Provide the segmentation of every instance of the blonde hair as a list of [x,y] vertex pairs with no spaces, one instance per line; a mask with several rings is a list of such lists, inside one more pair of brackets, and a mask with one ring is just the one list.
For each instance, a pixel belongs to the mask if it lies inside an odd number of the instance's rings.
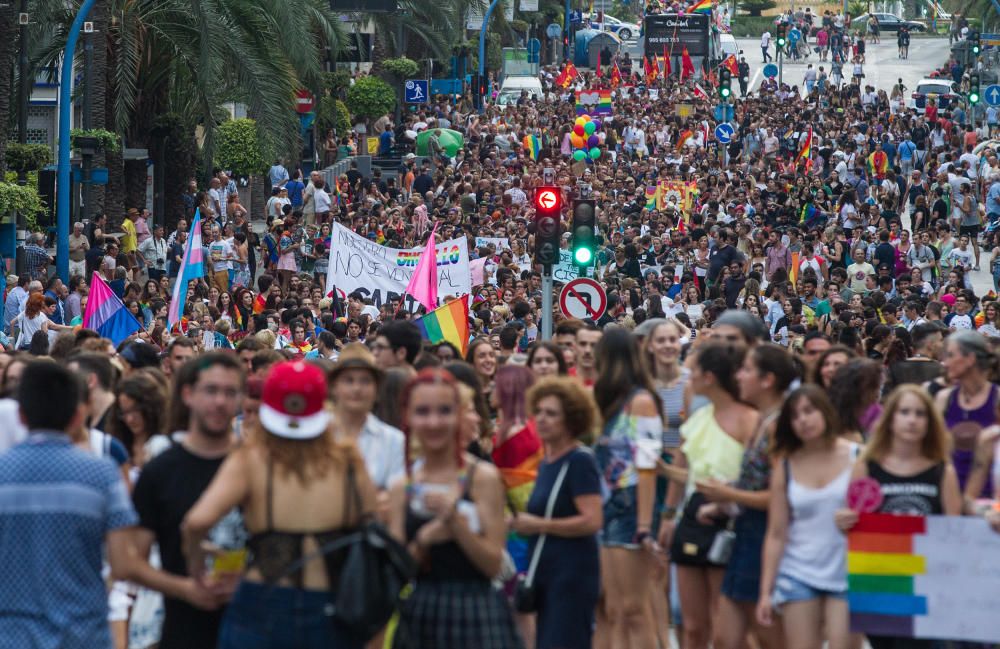
[[920,401],[926,413],[928,423],[926,433],[921,444],[921,455],[932,462],[943,462],[950,461],[950,436],[942,416],[928,393],[916,384],[903,384],[894,389],[886,400],[884,410],[874,426],[867,445],[862,455],[863,460],[882,461],[890,451],[893,437],[892,420],[904,396],[911,395]]
[[265,349],[273,349],[274,345],[276,341],[276,337],[274,333],[268,329],[264,329],[254,334],[254,338],[265,346]]

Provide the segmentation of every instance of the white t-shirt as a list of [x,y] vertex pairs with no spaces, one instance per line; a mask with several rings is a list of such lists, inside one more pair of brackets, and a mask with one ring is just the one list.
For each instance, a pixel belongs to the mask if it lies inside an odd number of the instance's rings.
[[332,207],[332,202],[330,196],[325,189],[316,189],[314,194],[315,210],[316,213],[320,214],[331,211]]
[[225,271],[229,270],[230,265],[229,258],[235,256],[232,247],[226,240],[220,240],[209,243],[208,247],[213,266],[215,272]]

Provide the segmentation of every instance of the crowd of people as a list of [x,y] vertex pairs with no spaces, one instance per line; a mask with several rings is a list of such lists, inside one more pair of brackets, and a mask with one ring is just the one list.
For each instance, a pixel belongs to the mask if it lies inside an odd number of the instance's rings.
[[[1000,241],[990,225],[1000,218],[1000,161],[962,106],[890,109],[857,79],[835,94],[765,86],[735,102],[732,142],[716,142],[711,106],[690,82],[629,76],[614,88],[593,159],[573,159],[574,91],[610,83],[585,73],[561,88],[548,70],[545,96],[476,113],[469,99],[439,99],[393,123],[388,115],[365,128],[376,133],[455,128],[466,138],[458,151],[405,157],[396,178],[362,174],[356,164],[330,187],[320,174],[271,166],[272,195],[261,215],[241,205],[239,185],[222,172],[184,196],[190,211],[168,227],[133,209],[115,237],[103,217],[73,229],[69,283],[52,276],[42,239],[25,249],[28,272],[8,280],[0,368],[0,527],[0,639],[17,647],[362,647],[571,649],[671,647],[671,629],[684,649],[822,646],[846,649],[861,641],[848,625],[846,535],[859,518],[845,500],[851,482],[869,477],[881,485],[880,513],[986,517],[999,531],[1000,376]],[[388,248],[419,248],[435,227],[439,241],[466,236],[473,259],[485,259],[483,283],[472,287],[467,345],[424,341],[413,301],[326,290],[333,223]],[[592,321],[542,311],[541,267],[533,264],[532,193],[549,169],[568,206],[585,191],[598,206],[599,247],[591,274],[607,290],[607,310]],[[383,619],[376,594],[359,616],[337,595],[380,566],[358,558],[373,533],[396,554],[377,554],[407,579]],[[100,273],[143,327],[118,346],[81,325],[93,273]],[[168,306],[197,209],[206,275],[189,283],[182,318],[168,323]],[[933,646],[931,641],[868,636],[873,648]],[[994,291],[976,290],[979,267],[991,268]],[[545,320],[552,319],[553,340],[541,340]]]

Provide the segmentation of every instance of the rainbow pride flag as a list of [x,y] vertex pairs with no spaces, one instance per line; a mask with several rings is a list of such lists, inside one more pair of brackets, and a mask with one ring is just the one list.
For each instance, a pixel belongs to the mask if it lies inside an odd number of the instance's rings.
[[[500,472],[506,490],[508,507],[517,513],[526,511],[527,504],[535,485],[539,465],[544,455],[543,447],[535,429],[534,421],[530,419],[526,426],[507,438],[493,450],[492,457],[495,465]],[[529,561],[527,540],[515,533],[509,533],[507,540],[507,549],[519,571],[526,571]]]
[[540,149],[540,142],[538,136],[530,134],[524,136],[522,143],[523,146],[528,153],[531,160],[537,160]]
[[576,103],[575,107],[577,116],[588,114],[592,116],[598,115],[607,116],[613,114],[613,106],[611,94],[611,89],[602,89],[584,90],[576,92]]
[[712,0],[699,0],[687,8],[686,13],[703,13],[708,14],[712,12],[713,6]]
[[455,346],[464,357],[467,351],[469,339],[468,308],[469,296],[465,295],[460,298],[447,303],[421,317],[413,322],[420,328],[423,337],[433,343],[448,342]]

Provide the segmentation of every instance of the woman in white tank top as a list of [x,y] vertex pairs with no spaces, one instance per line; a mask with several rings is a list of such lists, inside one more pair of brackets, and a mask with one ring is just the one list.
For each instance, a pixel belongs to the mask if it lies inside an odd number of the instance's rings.
[[846,538],[836,526],[834,515],[844,505],[853,463],[859,446],[840,437],[840,427],[836,413],[825,394],[818,386],[808,385],[793,392],[785,402],[777,424],[772,449],[773,462],[770,486],[770,497],[757,616],[760,623],[767,626],[773,623],[775,610],[780,612],[788,646],[821,647],[826,640],[830,649],[848,649],[852,646],[847,601]]

